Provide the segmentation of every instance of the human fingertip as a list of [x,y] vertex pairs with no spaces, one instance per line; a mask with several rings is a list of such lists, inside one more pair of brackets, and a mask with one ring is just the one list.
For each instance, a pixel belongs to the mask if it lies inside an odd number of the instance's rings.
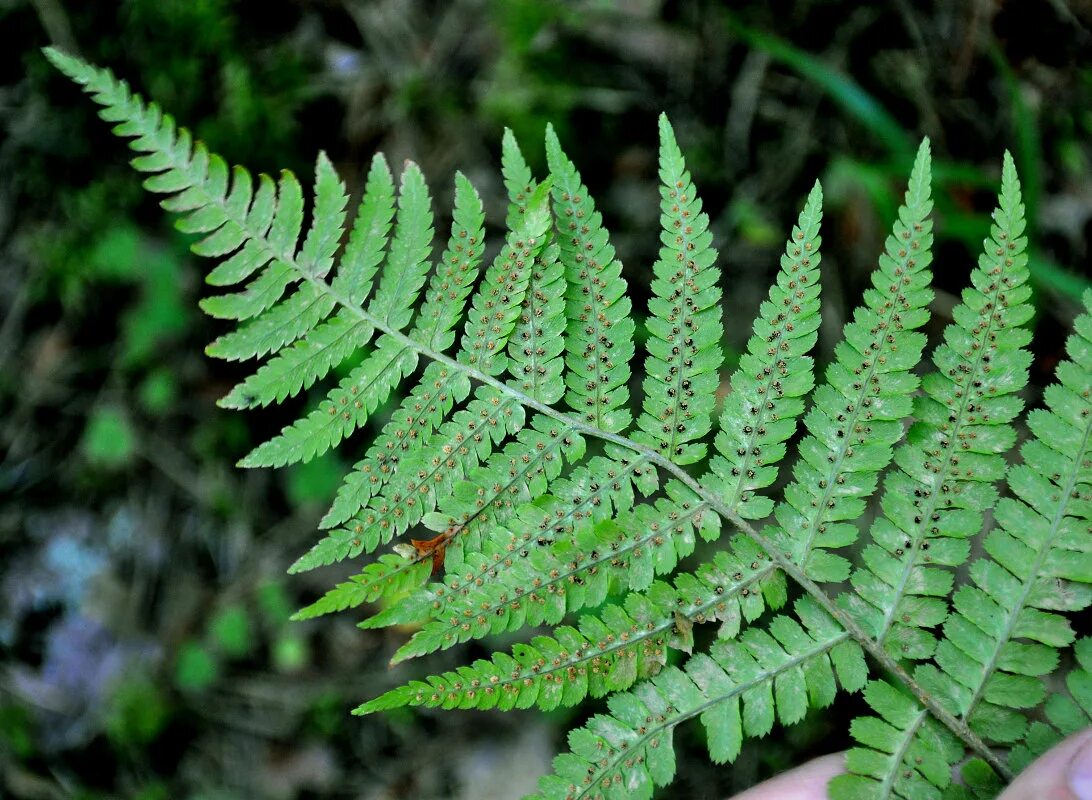
[[1066,773],[1066,777],[1069,788],[1077,800],[1092,800],[1092,736],[1089,736],[1070,761]]

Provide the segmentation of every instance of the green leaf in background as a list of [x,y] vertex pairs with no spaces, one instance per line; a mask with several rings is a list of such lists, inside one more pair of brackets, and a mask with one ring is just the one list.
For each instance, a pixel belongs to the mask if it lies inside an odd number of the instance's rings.
[[328,503],[334,496],[345,472],[345,467],[341,460],[332,452],[307,462],[294,464],[284,474],[284,489],[291,503],[296,507]]
[[276,669],[280,672],[288,673],[295,672],[306,666],[309,660],[309,652],[306,642],[299,636],[293,633],[287,632],[277,638],[273,647],[273,662]]
[[26,759],[31,757],[35,751],[33,728],[32,722],[27,711],[24,707],[12,705],[0,705],[0,751],[9,751],[19,759]]
[[178,384],[174,375],[168,369],[157,369],[147,375],[138,388],[138,397],[141,405],[148,412],[155,415],[167,413],[173,406],[178,396]]
[[241,605],[231,605],[222,609],[214,616],[209,625],[209,634],[220,650],[230,657],[239,658],[246,655],[250,650],[252,643],[252,634],[250,621],[245,608]]
[[170,719],[170,707],[160,690],[146,675],[125,675],[109,699],[105,719],[105,732],[116,748],[122,749],[135,746],[143,746],[155,740]]
[[175,667],[175,682],[178,688],[185,692],[201,692],[214,684],[219,677],[219,666],[213,655],[203,646],[198,642],[192,640],[185,643],[179,652]]
[[124,466],[130,462],[135,454],[137,442],[136,435],[128,416],[122,409],[111,406],[103,406],[94,410],[89,418],[85,429],[81,447],[88,460],[97,466],[114,469]]
[[730,15],[725,15],[727,27],[735,35],[753,47],[766,53],[823,89],[838,106],[881,139],[890,149],[906,156],[908,161],[915,149],[910,138],[900,124],[877,100],[850,77],[824,61],[804,51],[775,35],[746,26]]

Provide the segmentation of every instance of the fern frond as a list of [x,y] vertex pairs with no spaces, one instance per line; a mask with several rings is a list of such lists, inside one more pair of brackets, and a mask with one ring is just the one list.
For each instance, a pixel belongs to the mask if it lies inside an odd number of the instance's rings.
[[560,253],[567,286],[566,301],[565,362],[567,369],[565,403],[586,423],[606,432],[618,432],[628,427],[631,417],[627,408],[630,371],[629,363],[634,354],[633,341],[634,326],[626,283],[600,214],[573,164],[565,154],[551,125],[546,131],[546,153],[553,184],[554,209]]
[[697,194],[667,118],[660,115],[661,238],[663,245],[653,268],[655,277],[651,285],[654,296],[649,302],[647,357],[645,367],[643,412],[638,419],[639,432],[633,438],[679,464],[688,464],[704,459],[705,445],[699,442],[709,432],[723,355],[719,344],[722,335],[719,278],[708,217]]
[[[356,365],[308,413],[243,459],[243,465],[279,465],[312,458],[354,433],[403,381],[405,399],[350,473],[322,524],[328,533],[292,567],[297,572],[376,550],[419,524],[436,535],[396,546],[297,614],[300,620],[381,600],[384,609],[361,625],[420,624],[395,661],[531,625],[555,628],[507,653],[387,693],[357,709],[361,713],[404,705],[471,708],[558,707],[609,694],[608,711],[574,732],[541,797],[647,797],[674,774],[671,733],[684,720],[701,716],[714,761],[735,758],[743,739],[830,703],[838,686],[858,690],[866,682],[865,650],[886,674],[864,693],[875,715],[855,720],[848,775],[833,785],[844,797],[985,798],[1013,773],[993,743],[1011,746],[1009,764],[1016,768],[1090,718],[1092,645],[1078,641],[1067,693],[1047,700],[1043,679],[1076,636],[1065,615],[1092,604],[1092,292],[1042,410],[1031,413],[1022,464],[1004,470],[1028,369],[1028,291],[1022,204],[1013,162],[1006,154],[1000,202],[987,248],[922,382],[915,375],[924,342],[932,238],[928,142],[922,142],[892,236],[821,386],[813,391],[811,349],[818,328],[821,195],[818,184],[802,210],[728,393],[709,470],[700,480],[686,467],[705,458],[721,360],[721,294],[709,226],[669,123],[660,119],[663,245],[654,272],[642,410],[634,427],[627,407],[634,325],[619,262],[586,187],[550,128],[545,139],[550,178],[538,184],[509,131],[500,158],[509,201],[506,241],[473,293],[484,248],[483,204],[468,180],[457,174],[451,236],[433,271],[431,201],[421,170],[407,161],[398,190],[383,158],[374,159],[352,229],[346,232],[347,193],[331,162],[320,154],[310,202],[294,175],[258,176],[228,165],[109,73],[52,50],[53,63],[86,87],[138,153],[132,162],[196,241],[193,252],[219,259],[207,280],[227,292],[202,302],[205,311],[234,325],[207,348],[217,358],[264,361],[220,402],[235,409],[267,405],[308,389],[351,358]],[[850,578],[850,563],[837,551],[856,541],[856,522],[892,460],[871,538],[843,598],[820,585]],[[809,393],[813,399],[791,481],[778,505],[760,494],[772,484]],[[739,530],[704,564],[664,581],[702,538],[716,540],[725,521]],[[945,600],[988,510],[997,522],[948,610]],[[718,640],[679,669],[667,666],[670,649],[692,652],[695,624],[719,622]],[[982,758],[963,767],[964,790],[946,785],[965,749]],[[804,593],[790,614],[759,616],[785,605],[790,577]],[[1013,497],[998,501],[994,484],[1003,476]],[[760,532],[750,522],[772,512],[776,523]],[[904,445],[893,451],[912,412],[916,415]],[[595,606],[571,627],[565,615]],[[907,672],[905,658],[933,660]],[[1027,723],[1043,704],[1047,722]]]
[[1044,706],[1046,721],[1036,721],[1031,724],[1022,743],[1013,748],[1008,761],[1015,771],[1022,771],[1030,762],[1044,753],[1066,737],[1092,726],[1092,639],[1085,637],[1074,642],[1073,650],[1076,666],[1066,675],[1065,682],[1068,694],[1056,691],[1051,693]]
[[304,620],[357,607],[368,602],[374,602],[382,598],[399,595],[418,586],[426,580],[431,570],[430,559],[410,559],[394,553],[381,555],[376,561],[366,566],[363,571],[330,590],[321,598],[293,615],[292,620]]
[[848,576],[848,560],[828,550],[847,546],[857,539],[856,521],[864,511],[866,498],[874,491],[878,474],[892,460],[891,448],[903,434],[902,421],[911,411],[911,396],[919,381],[912,371],[920,360],[926,337],[915,330],[927,322],[932,238],[929,147],[926,139],[918,151],[902,207],[876,271],[871,275],[874,288],[865,291],[865,305],[856,310],[853,321],[844,326],[844,340],[836,347],[836,360],[827,370],[827,382],[814,391],[814,406],[804,419],[809,435],[801,442],[793,482],[785,489],[785,499],[775,509],[778,526],[766,534],[814,581],[842,581]]
[[373,156],[365,183],[364,191],[358,208],[351,232],[332,284],[335,293],[347,296],[351,304],[361,305],[370,295],[376,273],[383,260],[395,213],[395,190],[392,173],[386,159],[380,152]]
[[[553,637],[535,637],[530,648],[517,644],[511,657],[497,652],[491,661],[476,661],[474,670],[485,679],[500,674],[503,680],[498,689],[515,682],[521,686],[521,696],[549,707],[579,703],[589,693],[592,697],[627,688],[636,680],[656,673],[666,661],[668,648],[692,652],[694,624],[719,621],[722,639],[738,635],[742,620],[754,621],[769,607],[783,606],[785,588],[768,558],[750,539],[738,538],[731,550],[722,550],[693,574],[679,575],[673,584],[654,582],[643,593],[630,593],[624,602],[608,604],[601,611],[581,617],[577,630],[566,626],[555,629]],[[549,581],[541,581],[522,591],[499,594],[489,609],[474,609],[470,616],[453,610],[449,621],[430,623],[394,656],[396,661],[509,628],[560,620],[562,607]],[[548,683],[580,677],[580,687],[567,688],[562,698],[550,693]],[[602,602],[607,580],[592,578],[584,592]],[[405,687],[394,692],[410,704],[416,704],[416,693]],[[513,657],[521,666],[519,673],[495,673],[510,665]],[[543,652],[560,653],[560,660],[540,661]],[[459,693],[460,705],[468,700]],[[450,678],[448,674],[428,683]],[[448,684],[449,691],[462,691]],[[393,696],[381,702],[394,703]],[[596,605],[594,598],[584,605]]]
[[[457,403],[465,399],[470,390],[470,385],[464,374],[430,363],[391,419],[372,443],[364,459],[353,467],[339,491],[332,507],[322,522],[322,527],[330,527],[345,522],[360,510],[371,496],[379,492],[395,472],[402,452],[414,444],[430,441],[431,434]],[[457,173],[455,203],[450,238],[436,274],[430,282],[425,301],[411,335],[426,346],[441,351],[450,346],[466,297],[470,292],[479,267],[484,246],[484,215],[479,197],[467,179]]]
[[915,402],[916,422],[895,455],[896,468],[886,479],[881,505],[884,514],[871,526],[872,543],[863,550],[864,565],[852,575],[853,591],[839,599],[895,657],[919,659],[931,656],[936,642],[927,629],[943,623],[954,575],[941,567],[957,567],[969,558],[969,539],[981,531],[984,513],[994,507],[998,495],[993,486],[1005,475],[1004,455],[1015,442],[1014,420],[1024,404],[1014,393],[1025,386],[1031,357],[1025,348],[1032,336],[1023,326],[1032,316],[1022,233],[1024,222],[1012,160],[1007,158],[1002,194],[992,237],[964,295],[932,359],[937,369],[923,378],[924,395]]
[[261,357],[277,351],[308,333],[334,310],[336,302],[330,295],[312,284],[306,284],[284,301],[263,314],[232,332],[219,337],[206,348],[206,355],[227,360],[243,360]]
[[465,475],[465,471],[491,453],[493,445],[523,427],[524,419],[522,407],[500,396],[492,389],[482,388],[471,402],[440,427],[430,438],[430,449],[414,452],[399,464],[398,472],[383,497],[372,497],[371,505],[344,527],[333,530],[291,566],[289,573],[303,572],[373,551],[419,522],[423,514],[434,508],[437,497],[451,491],[452,486]]
[[908,800],[939,800],[951,781],[952,765],[964,755],[964,745],[949,730],[937,723],[913,697],[882,681],[873,681],[865,688],[864,697],[880,717],[859,717],[852,722],[850,732],[860,746],[850,749],[845,757],[848,774],[835,777],[829,785],[833,796],[853,800],[869,798],[904,798]]
[[[417,353],[388,335],[383,335],[361,365],[353,369],[314,410],[281,431],[279,435],[260,445],[239,462],[244,467],[282,466],[299,461],[308,461],[333,447],[364,424],[373,411],[386,400],[394,386],[417,367]],[[379,285],[368,307],[369,313],[396,331],[405,327],[413,314],[413,308],[431,265],[429,257],[433,232],[430,194],[418,166],[407,161],[401,180],[393,241]],[[418,337],[431,321],[424,308],[410,336]],[[462,304],[460,297],[455,310],[457,316]]]
[[[244,466],[277,466],[318,456],[360,427],[380,403],[386,400],[394,386],[416,367],[417,352],[385,334],[372,354],[334,389],[318,408],[282,431],[280,435],[260,446],[240,462]],[[406,223],[397,222],[395,236],[379,288],[368,312],[385,318],[394,329],[406,324],[425,273],[415,259],[422,255],[418,241],[426,241],[420,227],[425,226],[431,239],[431,218],[427,189],[417,167],[410,162],[403,177],[403,191],[399,199],[399,221],[405,208]],[[500,309],[512,306],[511,298],[526,289],[526,270],[519,267],[490,285],[492,296],[477,295],[475,308],[471,310],[464,337],[464,349],[471,348],[470,360],[484,366],[500,358],[492,352],[500,339],[511,329],[508,317],[515,312]],[[438,336],[446,339],[450,328],[458,318],[466,294],[462,291],[452,291],[444,269],[434,275],[433,303],[424,305],[409,336],[423,343]],[[472,204],[475,210],[466,213],[473,219],[480,214],[480,199],[462,178],[455,199]],[[542,237],[549,220],[544,207],[527,230],[530,239]],[[520,248],[505,248],[499,256],[502,272],[520,260],[512,255],[528,248],[521,240]],[[454,224],[461,232],[466,230],[467,219],[460,213]],[[465,342],[465,336],[472,336],[472,345]],[[467,263],[456,254],[459,265]],[[498,305],[496,298],[508,298]],[[397,305],[409,302],[406,309]]]
[[430,194],[421,170],[414,162],[407,161],[401,176],[393,239],[380,278],[379,284],[368,306],[369,313],[395,330],[402,330],[413,316],[413,307],[431,267],[430,257],[433,235],[433,217]]
[[771,485],[777,477],[777,465],[785,455],[785,442],[795,433],[797,418],[804,412],[804,398],[813,388],[812,358],[808,354],[816,342],[819,323],[819,277],[822,207],[822,188],[816,183],[791,233],[776,281],[751,328],[753,333],[731,381],[732,391],[726,398],[715,443],[718,453],[710,462],[710,474],[701,482],[718,493],[744,519],[764,519],[774,507],[771,500],[755,492]]
[[[1028,726],[1024,710],[1038,707],[1047,696],[1041,677],[1051,672],[1058,663],[1057,650],[1074,641],[1072,626],[1060,612],[1077,613],[1092,604],[1092,459],[1092,292],[1085,293],[1086,312],[1078,318],[1066,348],[1070,359],[1057,367],[1058,382],[1045,391],[1047,408],[1034,411],[1027,417],[1033,437],[1021,447],[1023,462],[1010,468],[1007,480],[1013,497],[1000,499],[995,510],[996,525],[983,542],[987,556],[976,560],[970,567],[971,584],[962,585],[953,596],[954,610],[944,625],[944,636],[935,653],[936,666],[921,665],[915,675],[985,740],[1006,743],[1018,741]],[[997,228],[1023,215],[1011,160],[1006,160],[1006,194]],[[1018,372],[1002,360],[981,387],[984,393],[1020,382]],[[1000,258],[1025,264],[1023,239],[998,237],[995,230],[993,241]],[[994,314],[1003,319],[1007,312],[999,308]]]
[[553,774],[541,779],[537,800],[575,800],[593,797],[651,798],[655,786],[664,786],[674,778],[675,766],[672,737],[675,726],[698,716],[706,730],[710,757],[719,764],[737,757],[744,736],[763,736],[771,730],[776,719],[787,725],[800,720],[809,706],[828,706],[834,699],[838,681],[848,692],[860,689],[868,675],[860,649],[839,626],[807,598],[800,599],[794,609],[799,621],[785,615],[774,618],[765,628],[750,628],[737,640],[715,642],[709,653],[693,656],[682,669],[670,667],[626,693],[614,694],[608,701],[609,714],[598,715],[569,735],[570,752],[555,758]]

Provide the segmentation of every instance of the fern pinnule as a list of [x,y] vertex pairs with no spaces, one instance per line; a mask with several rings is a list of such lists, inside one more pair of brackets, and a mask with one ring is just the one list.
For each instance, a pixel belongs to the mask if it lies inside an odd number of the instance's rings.
[[[565,269],[560,260],[560,250],[555,234],[551,231],[549,244],[536,256],[516,330],[508,343],[508,354],[512,364],[510,368],[515,386],[528,396],[546,404],[556,404],[566,392],[563,379],[566,318]],[[537,186],[511,131],[506,129],[502,147],[502,168],[510,200],[508,219],[510,225],[526,211],[527,201]]]
[[395,189],[392,172],[383,153],[377,153],[372,158],[361,197],[345,249],[340,259],[331,287],[338,293],[342,293],[354,304],[363,304],[371,292],[377,272],[384,259],[395,215]]
[[704,458],[705,446],[701,441],[709,431],[723,355],[719,344],[722,335],[719,278],[708,217],[697,194],[667,118],[662,114],[659,121],[660,143],[659,171],[661,180],[661,251],[653,267],[654,277],[646,327],[649,334],[645,369],[643,409],[634,438],[678,464],[691,464]]
[[872,279],[873,288],[865,291],[865,305],[856,310],[835,352],[836,358],[826,372],[827,381],[814,391],[814,405],[804,418],[809,434],[800,444],[793,482],[785,489],[785,500],[777,505],[775,512],[778,527],[766,533],[812,581],[843,581],[848,575],[848,560],[828,550],[848,546],[858,538],[855,522],[865,510],[865,499],[873,492],[879,472],[892,460],[891,448],[903,435],[902,420],[911,412],[911,397],[920,380],[913,374],[926,340],[918,330],[928,319],[927,305],[933,296],[929,286],[932,236],[929,145],[925,139],[917,153],[903,205]]

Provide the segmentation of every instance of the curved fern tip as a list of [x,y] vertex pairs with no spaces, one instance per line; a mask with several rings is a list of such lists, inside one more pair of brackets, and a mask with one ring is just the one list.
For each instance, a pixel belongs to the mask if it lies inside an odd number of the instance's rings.
[[53,45],[49,45],[41,48],[42,52],[51,63],[63,72],[72,75],[75,66],[88,66],[78,58]]
[[406,706],[409,702],[408,687],[398,687],[370,700],[353,709],[352,714],[358,716],[363,716],[380,711],[390,710]]

